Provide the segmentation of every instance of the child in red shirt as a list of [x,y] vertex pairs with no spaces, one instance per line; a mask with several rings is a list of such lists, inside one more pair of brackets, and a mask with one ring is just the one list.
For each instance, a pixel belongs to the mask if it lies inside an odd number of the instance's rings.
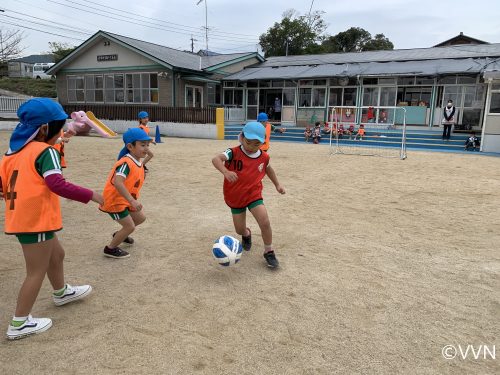
[[242,236],[242,247],[248,251],[251,247],[251,231],[246,225],[246,208],[251,212],[260,227],[264,244],[264,257],[269,267],[274,268],[278,267],[279,263],[274,253],[272,245],[272,231],[268,214],[262,199],[262,179],[267,175],[273,183],[279,193],[285,194],[285,190],[280,184],[274,170],[269,164],[270,156],[259,149],[265,140],[265,128],[258,122],[250,122],[245,125],[239,138],[241,145],[227,149],[224,153],[216,155],[212,160],[213,165],[224,175],[224,182],[223,189],[225,202],[231,209],[236,232]]

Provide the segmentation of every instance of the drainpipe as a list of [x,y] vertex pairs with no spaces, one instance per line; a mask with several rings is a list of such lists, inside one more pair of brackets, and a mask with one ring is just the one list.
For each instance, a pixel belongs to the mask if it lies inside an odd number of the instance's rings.
[[174,69],[172,69],[172,106],[175,107],[176,105],[176,74]]

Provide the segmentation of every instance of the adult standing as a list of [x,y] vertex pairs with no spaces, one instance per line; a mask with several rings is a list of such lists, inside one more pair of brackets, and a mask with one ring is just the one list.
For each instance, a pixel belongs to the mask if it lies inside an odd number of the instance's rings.
[[282,108],[281,101],[278,96],[277,98],[276,96],[274,103],[274,107],[273,118],[275,120],[281,121],[281,112]]
[[451,129],[453,125],[454,123],[455,125],[455,112],[456,110],[452,100],[449,100],[446,107],[444,109],[442,124],[443,124],[443,132],[442,139],[445,140],[449,140],[451,135]]

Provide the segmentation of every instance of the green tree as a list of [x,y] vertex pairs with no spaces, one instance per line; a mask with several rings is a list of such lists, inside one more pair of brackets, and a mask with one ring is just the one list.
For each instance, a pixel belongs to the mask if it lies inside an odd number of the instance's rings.
[[314,53],[318,53],[321,49],[318,43],[323,40],[322,34],[326,28],[326,24],[322,18],[324,12],[320,11],[316,11],[308,15],[301,15],[292,9],[283,13],[281,22],[277,22],[265,33],[259,37],[261,47],[267,57],[273,56],[298,55]]
[[323,51],[327,53],[346,52],[355,52],[379,50],[391,50],[395,47],[391,41],[382,34],[376,34],[374,38],[372,38],[371,34],[363,28],[356,27],[352,27],[347,30],[326,38],[322,43]]
[[70,46],[70,45],[66,43],[54,42],[49,42],[50,52],[50,53],[54,55],[54,62],[57,63],[60,61],[70,53],[77,48],[74,46]]

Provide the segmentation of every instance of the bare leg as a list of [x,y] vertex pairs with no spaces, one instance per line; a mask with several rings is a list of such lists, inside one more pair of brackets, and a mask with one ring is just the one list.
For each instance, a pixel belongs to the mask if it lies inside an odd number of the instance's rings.
[[123,227],[118,231],[117,231],[108,246],[108,248],[113,249],[117,247],[135,230],[135,226],[134,221],[131,215],[129,215],[124,218],[116,221]]
[[55,238],[44,242],[33,244],[22,244],[23,252],[26,264],[26,277],[20,290],[18,296],[15,316],[21,317],[29,315],[35,302],[41,287],[44,278],[48,270],[54,243]]
[[130,216],[131,216],[135,225],[136,226],[137,226],[143,223],[146,219],[143,208],[141,211],[132,211],[130,212]]
[[47,273],[48,278],[54,290],[62,289],[65,285],[64,276],[64,271],[63,262],[65,257],[65,253],[63,248],[59,241],[56,234],[53,240],[54,240],[52,252]]
[[250,234],[247,230],[246,223],[246,211],[240,214],[233,214],[232,216],[235,229],[236,233],[243,236],[247,236]]
[[265,248],[265,252],[271,251],[272,239],[272,231],[266,207],[262,204],[252,208],[250,211],[256,220],[260,228]]

